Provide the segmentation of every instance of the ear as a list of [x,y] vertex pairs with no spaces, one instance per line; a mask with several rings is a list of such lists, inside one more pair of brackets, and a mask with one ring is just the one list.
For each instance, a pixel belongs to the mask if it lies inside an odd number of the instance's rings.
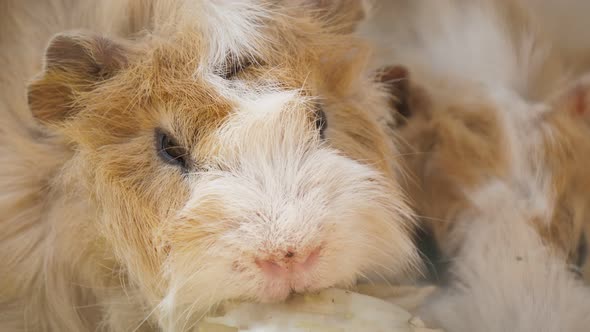
[[380,68],[377,72],[376,78],[379,82],[383,83],[386,89],[390,94],[390,106],[400,115],[407,118],[411,115],[411,110],[409,105],[410,93],[410,84],[409,80],[410,78],[408,70],[402,66],[397,65],[395,66],[389,66]]
[[379,82],[382,83],[390,98],[390,105],[395,119],[401,124],[407,123],[408,118],[419,117],[426,119],[430,118],[432,106],[432,97],[425,88],[417,84],[411,79],[411,75],[406,67],[400,65],[384,66],[376,71],[375,79]]
[[122,45],[111,40],[100,36],[81,33],[66,33],[56,35],[50,42],[45,54],[43,72],[28,85],[28,100],[29,106],[34,116],[43,123],[53,123],[62,121],[74,115],[77,110],[75,103],[76,96],[80,93],[92,90],[96,84],[113,76],[127,63],[127,52]]
[[307,11],[313,12],[318,17],[330,28],[334,31],[344,33],[349,33],[354,31],[358,23],[366,17],[368,9],[368,4],[367,0],[282,0],[283,3],[294,8],[303,8]]
[[559,94],[557,98],[554,98],[553,104],[556,110],[560,112],[566,112],[574,116],[584,117],[586,119],[590,119],[590,74],[587,74],[572,85]]

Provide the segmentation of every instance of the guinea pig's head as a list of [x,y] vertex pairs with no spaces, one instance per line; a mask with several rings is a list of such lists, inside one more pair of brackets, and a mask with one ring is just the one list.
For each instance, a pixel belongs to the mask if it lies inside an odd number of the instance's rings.
[[469,198],[467,193],[486,183],[487,179],[502,177],[506,174],[507,154],[503,144],[506,140],[502,122],[493,104],[475,95],[469,95],[468,89],[460,95],[448,92],[446,82],[439,82],[434,79],[425,79],[402,66],[389,66],[381,69],[380,79],[388,86],[391,94],[390,107],[393,111],[395,121],[391,129],[394,135],[398,137],[400,153],[402,157],[401,170],[404,175],[402,183],[417,213],[428,227],[443,244],[439,243],[445,252],[449,252],[447,234],[453,230],[455,216],[469,205]]
[[417,70],[415,76],[402,66],[383,67],[381,78],[388,86],[392,97],[390,106],[397,120],[392,131],[399,137],[403,168],[408,177],[402,183],[424,224],[433,231],[439,247],[447,255],[452,255],[461,246],[463,227],[456,222],[457,216],[467,209],[473,208],[470,193],[488,185],[495,179],[502,179],[512,184],[524,183],[531,184],[543,183],[548,184],[528,195],[541,195],[551,214],[538,219],[551,221],[535,225],[546,239],[564,250],[572,260],[576,260],[588,214],[587,206],[590,201],[589,180],[586,169],[590,152],[588,140],[588,98],[590,87],[587,77],[536,102],[528,101],[516,94],[468,83],[451,81],[430,76]]
[[352,285],[359,277],[389,277],[411,266],[415,253],[408,235],[411,218],[394,177],[396,151],[370,108],[387,109],[386,96],[363,66],[364,46],[323,19],[306,15],[288,15],[283,9],[228,2],[224,4],[201,3],[203,13],[192,23],[179,18],[174,24],[162,24],[162,29],[126,41],[78,32],[56,35],[47,48],[44,72],[29,86],[29,103],[36,118],[70,147],[72,155],[62,168],[62,181],[80,192],[76,199],[91,205],[92,224],[97,242],[106,242],[131,285],[138,288],[148,308],[156,307],[156,317],[170,316],[182,323],[221,301],[236,298],[260,301],[284,300],[291,292],[312,291],[327,287]]

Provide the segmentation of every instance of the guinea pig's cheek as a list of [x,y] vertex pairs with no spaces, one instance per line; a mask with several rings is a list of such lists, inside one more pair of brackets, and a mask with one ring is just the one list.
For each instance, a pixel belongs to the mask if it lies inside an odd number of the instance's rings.
[[173,218],[162,224],[162,239],[175,250],[186,248],[188,251],[192,247],[196,247],[201,242],[216,239],[220,233],[224,232],[224,224],[219,220],[223,220],[223,206],[217,201],[210,199],[204,204],[198,204],[196,206],[192,200]]

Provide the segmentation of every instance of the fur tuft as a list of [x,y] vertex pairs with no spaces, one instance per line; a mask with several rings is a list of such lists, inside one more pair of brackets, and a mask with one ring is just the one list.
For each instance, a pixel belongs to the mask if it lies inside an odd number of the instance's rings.
[[439,292],[421,311],[427,320],[450,331],[464,332],[477,331],[485,332],[506,331],[539,332],[562,331],[586,331],[590,322],[590,289],[572,272],[559,251],[540,237],[534,226],[537,219],[548,220],[552,215],[537,203],[541,190],[529,187],[526,194],[503,183],[494,183],[474,194],[475,205],[474,210],[465,212],[457,221],[463,224],[465,241],[462,248],[452,263],[452,284]]

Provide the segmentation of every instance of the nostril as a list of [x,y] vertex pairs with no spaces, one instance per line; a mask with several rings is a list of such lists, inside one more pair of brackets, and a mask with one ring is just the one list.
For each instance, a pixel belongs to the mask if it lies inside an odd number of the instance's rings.
[[[305,250],[300,252],[300,251],[289,250],[278,256],[263,258],[259,258],[255,259],[255,263],[265,274],[274,278],[289,278],[295,274],[303,273],[307,273],[316,265],[320,257],[321,247],[318,247],[310,251]],[[302,254],[303,251],[306,254]]]

